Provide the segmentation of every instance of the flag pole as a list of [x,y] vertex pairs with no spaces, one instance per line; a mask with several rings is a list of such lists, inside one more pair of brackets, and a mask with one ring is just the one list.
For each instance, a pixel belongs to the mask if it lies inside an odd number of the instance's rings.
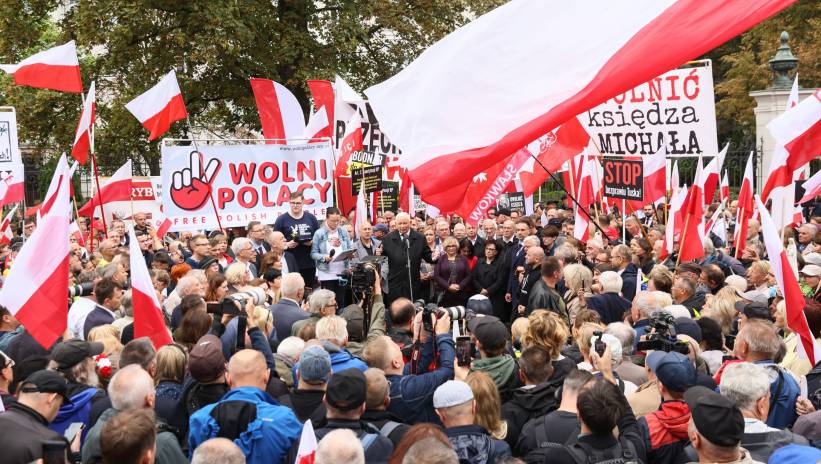
[[[200,159],[200,172],[197,176],[203,177],[204,162],[203,155],[199,147],[193,132],[193,126],[190,120],[190,117],[186,110],[186,120],[189,130],[191,141]],[[225,230],[223,229],[217,208],[211,189],[211,185],[209,181],[208,194],[215,216],[219,230],[225,235]],[[133,202],[132,204],[132,219],[133,217]]]
[[681,257],[681,246],[685,241],[685,239],[689,222],[690,216],[690,214],[686,214],[685,220],[684,229],[682,230],[681,239],[679,242],[680,246],[676,261],[676,269],[680,263]]
[[626,199],[622,198],[622,208],[621,213],[622,221],[623,243],[626,244],[626,217],[625,212],[626,214]]

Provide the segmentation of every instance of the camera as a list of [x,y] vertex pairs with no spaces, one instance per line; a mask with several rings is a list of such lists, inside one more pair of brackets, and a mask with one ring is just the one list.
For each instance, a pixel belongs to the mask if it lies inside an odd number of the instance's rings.
[[239,292],[226,296],[220,303],[211,303],[207,304],[207,312],[213,314],[226,314],[231,315],[239,314],[244,306],[249,297],[254,305],[261,305],[266,303],[266,294],[262,289],[254,287],[243,292]]
[[355,294],[363,293],[367,296],[372,296],[376,280],[380,275],[380,270],[378,257],[366,257],[360,262],[353,265],[351,272],[351,278],[350,283],[352,292]]
[[73,298],[79,296],[88,296],[92,294],[94,288],[94,284],[90,282],[86,282],[81,284],[73,285],[69,286],[68,290],[68,294],[69,298]]
[[670,314],[666,312],[656,312],[651,315],[650,322],[650,327],[654,328],[655,332],[648,335],[646,340],[637,342],[637,351],[646,351],[655,350],[669,352],[678,352],[686,355],[689,351],[689,346],[686,342],[680,341],[676,338],[676,333],[674,325],[674,317]]
[[602,331],[593,331],[593,335],[595,339],[594,346],[595,352],[601,357],[603,357],[606,349],[606,344],[602,340],[602,335],[603,335]]
[[436,303],[428,303],[426,304],[424,300],[416,300],[414,303],[418,311],[423,311],[423,326],[428,333],[433,333],[433,328],[432,315],[436,314],[436,318],[440,318],[447,314],[449,315],[452,321],[465,319],[468,312],[464,306],[457,306],[440,308]]

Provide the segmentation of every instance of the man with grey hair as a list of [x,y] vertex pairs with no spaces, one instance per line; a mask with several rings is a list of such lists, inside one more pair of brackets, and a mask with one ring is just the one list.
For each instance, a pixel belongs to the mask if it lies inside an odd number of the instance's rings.
[[662,310],[653,292],[647,291],[641,291],[636,294],[633,300],[631,310],[631,315],[633,322],[633,327],[636,333],[634,349],[641,337],[648,333],[651,329],[650,324],[650,318],[653,313]]
[[132,290],[130,289],[125,291],[121,302],[121,307],[122,317],[117,319],[111,324],[122,334],[125,327],[133,323],[133,309]]
[[615,246],[611,254],[611,265],[615,267],[622,280],[622,286],[621,293],[624,298],[631,301],[636,293],[636,285],[638,269],[632,261],[632,250],[627,246],[622,244]]
[[604,333],[612,335],[620,341],[623,348],[622,357],[622,362],[613,369],[619,377],[636,385],[641,385],[648,381],[646,370],[644,368],[634,363],[631,358],[634,352],[635,336],[635,330],[629,325],[623,322],[612,322],[607,325]]
[[617,272],[609,271],[605,271],[599,277],[599,282],[602,288],[602,293],[593,295],[587,302],[588,308],[597,312],[600,315],[602,323],[607,324],[614,322],[623,321],[625,312],[631,307],[631,302],[619,295],[622,287],[622,279]]
[[193,270],[190,271],[178,281],[174,290],[165,300],[163,304],[163,308],[168,314],[172,314],[174,310],[181,302],[183,297],[190,295],[196,295],[205,296],[205,287],[197,274],[196,275]]
[[410,216],[406,213],[399,213],[396,217],[396,229],[385,236],[382,241],[382,256],[387,259],[388,267],[388,284],[389,288],[388,297],[385,303],[387,307],[395,300],[400,297],[412,299],[421,297],[421,279],[420,268],[422,260],[432,264],[433,260],[431,249],[427,245],[424,235],[412,229]]
[[212,438],[204,442],[194,450],[193,455],[191,460],[191,464],[211,464],[215,463],[224,464],[246,464],[245,456],[240,448],[232,441],[225,438]]
[[305,283],[300,273],[296,271],[283,275],[281,280],[281,297],[279,301],[268,307],[273,317],[276,333],[283,335],[292,334],[292,328],[297,321],[308,319],[310,314],[301,308],[300,303],[304,296]]
[[453,449],[435,438],[429,437],[417,442],[410,447],[402,460],[402,464],[413,464],[417,463],[436,464],[458,464],[459,460]]
[[[83,338],[83,329],[87,315],[96,308],[96,300],[92,292],[91,294],[78,297],[71,305],[68,312],[68,329],[74,338]],[[78,284],[83,285],[93,285],[102,278],[97,271],[83,271],[78,276]]]
[[[105,424],[119,412],[141,409],[153,409],[156,400],[154,382],[150,375],[138,365],[132,364],[121,369],[114,374],[108,386],[108,393],[111,400],[112,407],[104,411],[87,435],[82,448],[82,460],[84,464],[102,462],[102,455],[100,447],[100,435]],[[176,437],[167,427],[164,423],[160,422],[156,442],[156,463],[184,463],[188,462],[180,447]]]
[[481,230],[484,236],[485,242],[494,240],[496,237],[496,228],[497,230],[496,222],[492,219],[486,219],[482,221]]
[[339,463],[354,464],[365,464],[364,448],[361,442],[351,429],[337,429],[330,432],[319,441],[315,457],[315,464],[335,464]]
[[768,426],[780,429],[784,429],[791,426],[797,418],[796,403],[800,390],[798,383],[791,373],[781,368],[773,360],[780,350],[783,342],[777,333],[774,325],[766,321],[754,319],[748,319],[737,335],[733,349],[734,356],[740,360],[750,362],[766,368],[770,382],[770,389],[769,412],[765,421]]
[[[316,328],[316,338],[322,342],[324,348],[330,355],[332,363],[332,369],[334,373],[350,368],[357,368],[363,372],[368,369],[367,364],[360,359],[353,356],[346,348],[348,341],[347,321],[342,317],[334,315],[321,318],[317,323]],[[299,364],[294,369],[295,372]]]
[[257,252],[251,240],[243,237],[235,238],[231,245],[231,248],[236,257],[236,261],[245,265],[248,271],[249,276],[249,280],[255,278],[257,275],[257,269],[255,264],[257,256]]
[[300,330],[311,322],[317,322],[323,317],[337,314],[337,307],[336,296],[333,291],[325,289],[315,289],[308,298],[310,317],[303,319],[294,322],[290,332],[292,336],[298,336]]
[[767,418],[770,406],[770,385],[768,368],[753,363],[743,362],[728,365],[722,373],[720,385],[720,393],[733,401],[741,411],[745,421],[744,436],[741,441],[741,446],[749,451],[754,460],[766,462],[771,454],[777,449],[792,443],[803,445],[808,445],[808,441],[803,437],[788,430],[783,430],[769,426],[764,422]]

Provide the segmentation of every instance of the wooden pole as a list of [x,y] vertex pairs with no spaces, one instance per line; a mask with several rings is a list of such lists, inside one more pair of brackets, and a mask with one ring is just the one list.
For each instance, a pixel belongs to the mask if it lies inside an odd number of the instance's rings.
[[684,228],[681,235],[679,251],[677,255],[676,264],[676,269],[680,263],[681,257],[681,245],[684,243],[688,226],[690,217],[689,213],[685,219],[685,223]]

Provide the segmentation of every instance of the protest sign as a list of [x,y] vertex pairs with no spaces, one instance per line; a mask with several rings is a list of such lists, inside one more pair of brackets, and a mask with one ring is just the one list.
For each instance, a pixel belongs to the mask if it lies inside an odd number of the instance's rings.
[[16,115],[13,107],[0,107],[0,180],[4,180],[10,176],[20,182],[24,180],[24,170],[19,149]]
[[201,145],[201,157],[189,146],[162,146],[162,203],[165,214],[172,223],[171,231],[184,230],[216,229],[218,225],[208,193],[209,187],[223,227],[245,226],[250,221],[255,220],[272,224],[278,215],[287,211],[290,191],[301,191],[304,196],[304,209],[322,219],[327,208],[333,205],[333,165],[330,141],[295,145]]
[[671,155],[713,155],[718,153],[712,67],[709,59],[698,63],[700,66],[673,70],[612,98],[580,115],[579,119],[604,155],[652,155],[658,151],[662,143],[667,143],[667,153]]
[[426,211],[427,204],[421,199],[421,195],[416,194],[415,193],[413,197],[414,205],[414,212]]
[[603,162],[604,180],[604,195],[609,198],[629,200],[643,200],[643,162],[640,160],[633,160],[609,158],[604,158]]
[[[364,117],[362,122],[363,134],[363,151],[352,155],[351,168],[358,167],[362,165],[385,165],[386,169],[383,175],[384,180],[397,181],[402,171],[397,161],[402,152],[380,131],[379,123],[370,106],[366,101],[359,105],[364,105]],[[335,135],[336,147],[338,150],[345,131],[347,120],[335,119]],[[352,109],[358,108],[356,104],[349,103],[344,103]],[[336,117],[345,113],[337,112]]]
[[399,211],[399,182],[391,181],[386,181],[382,180],[382,188],[379,197],[378,206],[381,211]]
[[508,192],[499,196],[497,200],[497,209],[508,209],[511,211],[517,210],[521,213],[525,213],[525,197],[523,192]]
[[382,168],[381,164],[376,166],[368,166],[352,169],[351,173],[352,181],[352,195],[358,195],[361,187],[364,181],[365,193],[369,194],[380,191],[382,188]]

